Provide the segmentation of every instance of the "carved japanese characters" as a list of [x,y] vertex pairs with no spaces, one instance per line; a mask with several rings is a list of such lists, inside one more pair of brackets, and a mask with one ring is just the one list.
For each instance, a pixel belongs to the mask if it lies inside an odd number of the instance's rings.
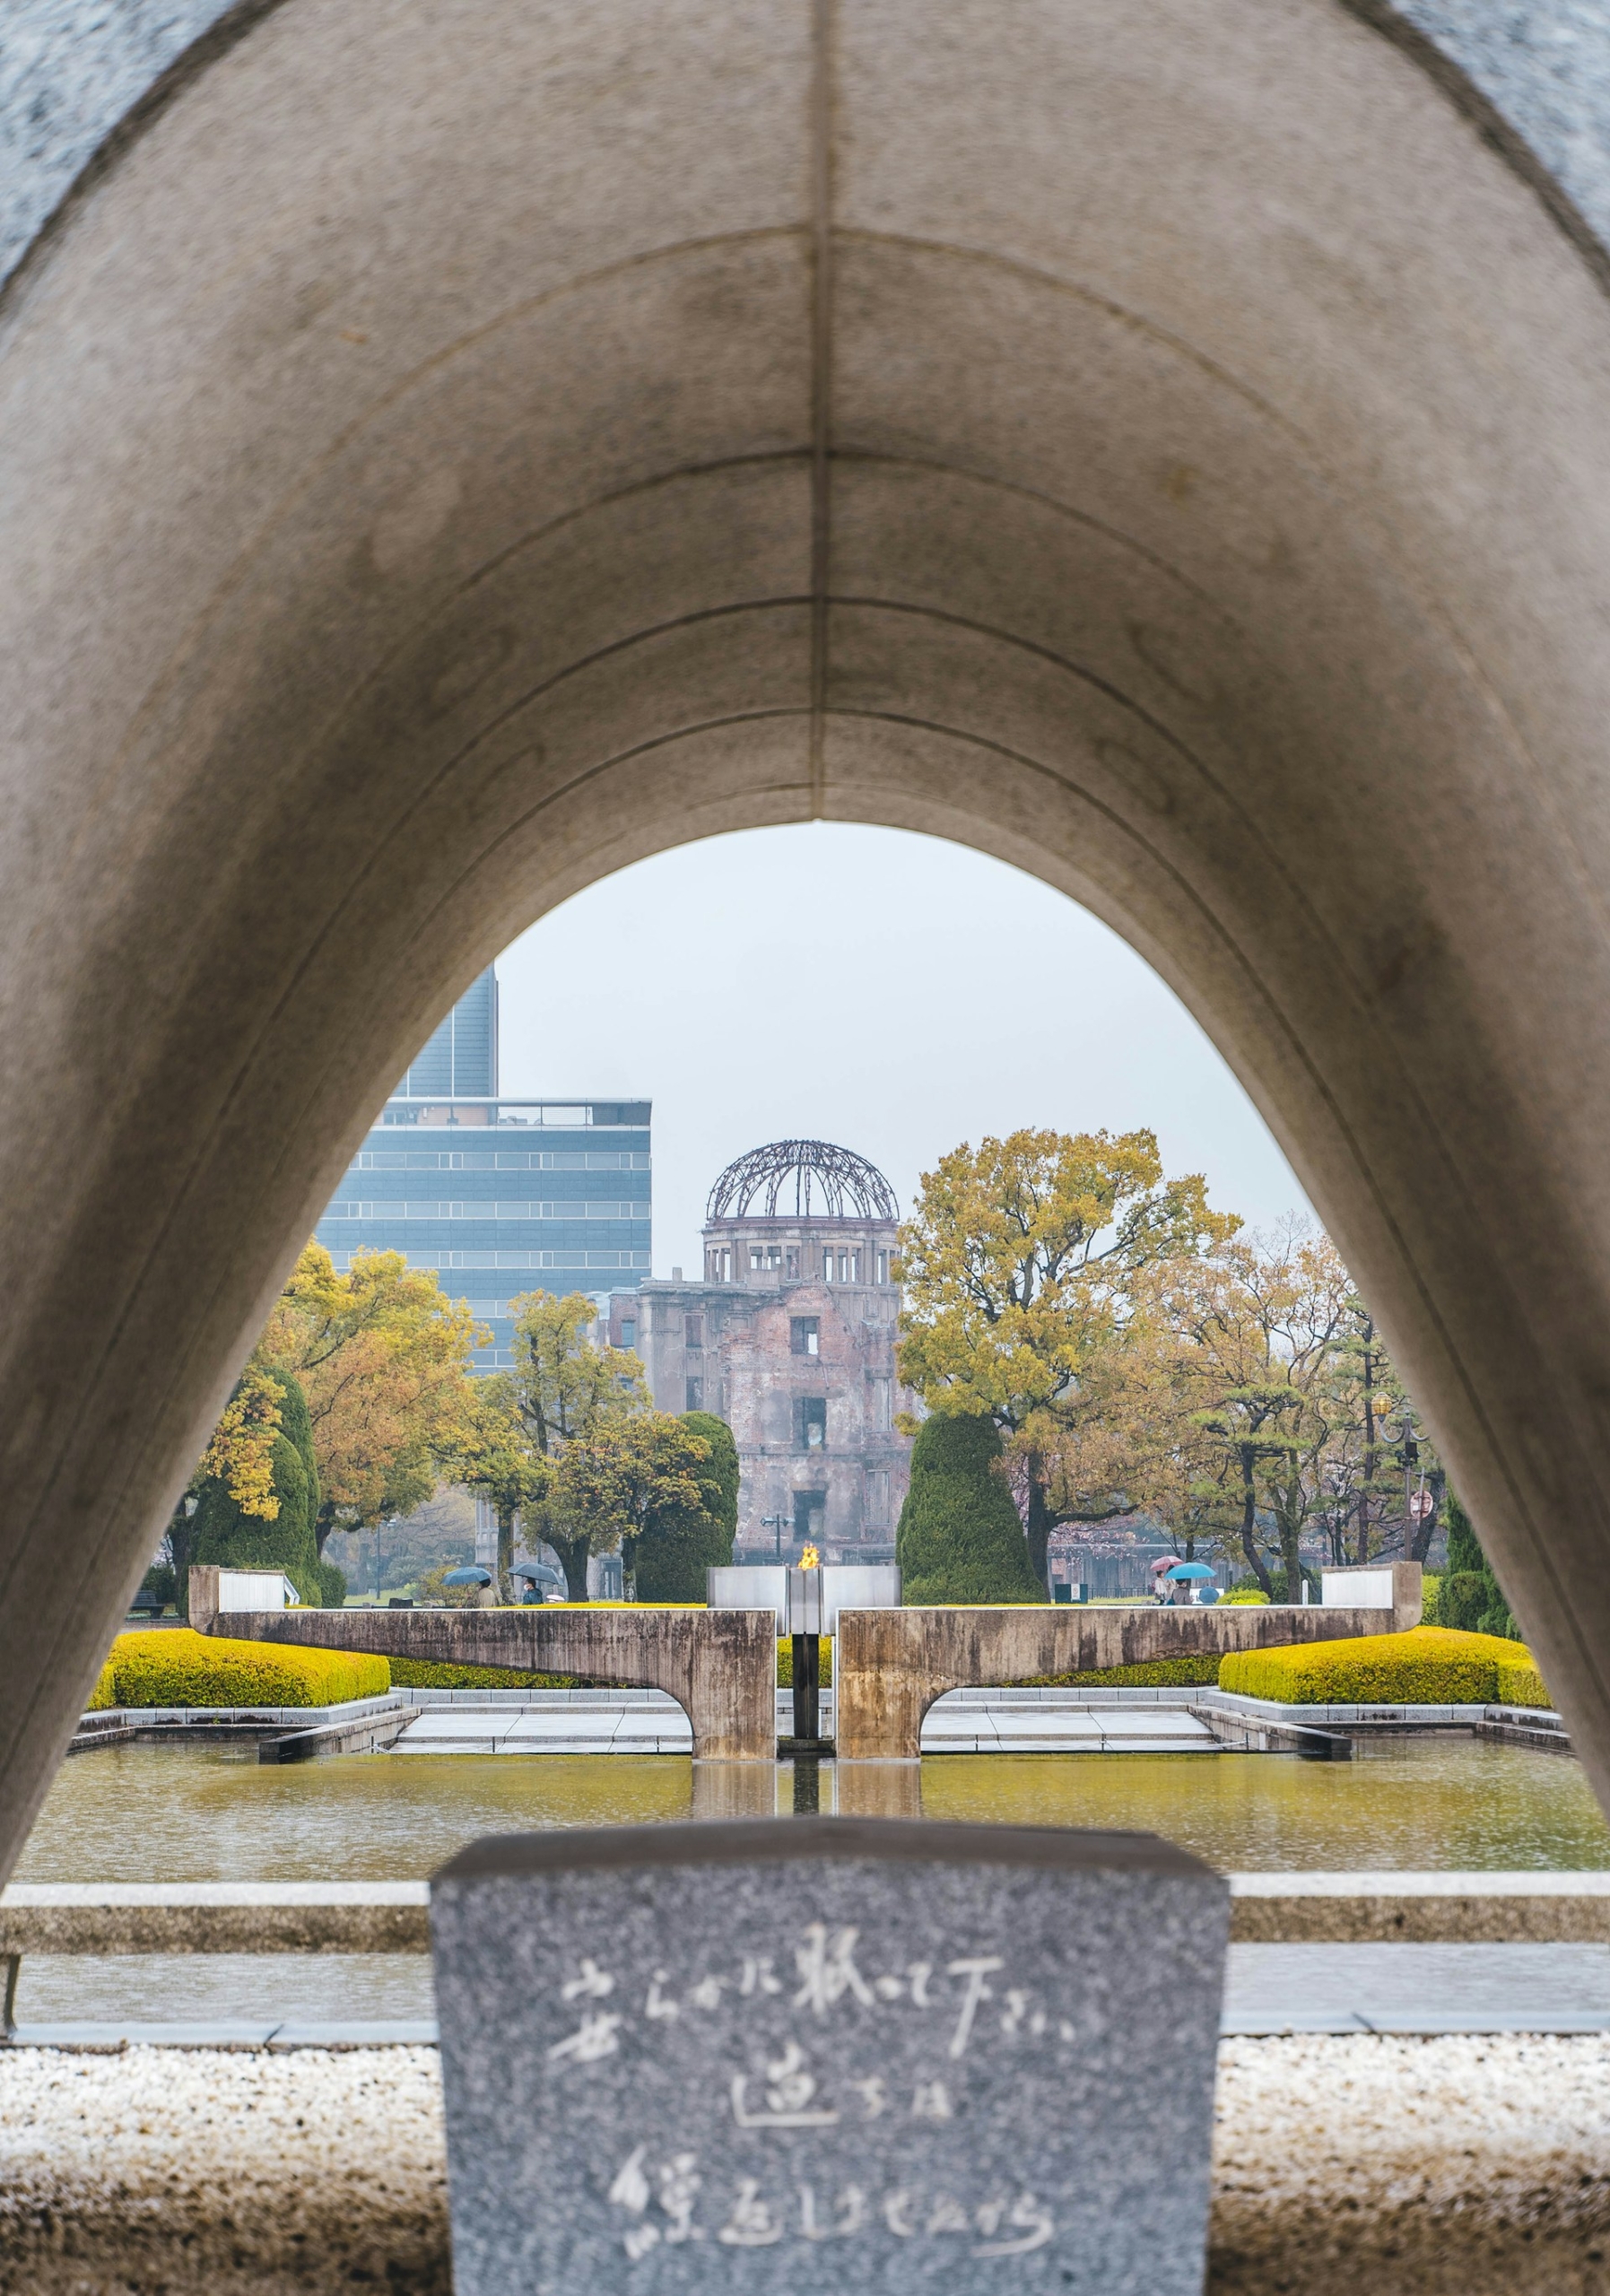
[[816,2247],[836,2289],[1101,2290],[1103,2296],[1196,2296],[1203,2268],[1213,2065],[1226,1929],[1225,1885],[1195,1861],[1149,1837],[798,1819],[494,1839],[474,1847],[438,1877],[433,1902],[458,2296],[772,2291]]

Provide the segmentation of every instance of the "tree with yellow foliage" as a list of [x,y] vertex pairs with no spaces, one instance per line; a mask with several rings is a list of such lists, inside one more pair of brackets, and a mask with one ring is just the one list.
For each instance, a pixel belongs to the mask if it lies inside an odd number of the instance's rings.
[[1001,1431],[1026,1490],[1030,1562],[1040,1583],[1046,1584],[1048,1535],[1057,1522],[1127,1512],[1125,1439],[1116,1424],[1147,1276],[1162,1264],[1203,1257],[1240,1224],[1210,1210],[1200,1175],[1166,1180],[1152,1132],[1073,1135],[1028,1129],[955,1149],[922,1179],[911,1216],[901,1230],[899,1271],[904,1292],[900,1373],[933,1412],[988,1415]]
[[468,1407],[456,1431],[443,1465],[453,1480],[484,1497],[493,1511],[498,1532],[498,1580],[502,1599],[510,1599],[517,1531],[522,1521],[535,1528],[552,1483],[552,1463],[535,1450],[518,1406],[514,1384],[509,1373],[494,1373],[474,1383]]
[[204,1478],[214,1478],[225,1486],[229,1498],[242,1514],[273,1521],[280,1511],[273,1483],[274,1448],[282,1428],[284,1389],[256,1360],[248,1362],[230,1399],[192,1480],[196,1485]]
[[435,1490],[444,1463],[454,1452],[471,1406],[473,1351],[487,1338],[465,1301],[448,1298],[434,1270],[410,1268],[404,1255],[396,1251],[355,1252],[346,1273],[336,1272],[326,1248],[311,1241],[303,1251],[251,1359],[262,1371],[293,1373],[306,1395],[322,1492],[316,1537],[321,1553],[331,1530],[361,1528],[422,1504]]

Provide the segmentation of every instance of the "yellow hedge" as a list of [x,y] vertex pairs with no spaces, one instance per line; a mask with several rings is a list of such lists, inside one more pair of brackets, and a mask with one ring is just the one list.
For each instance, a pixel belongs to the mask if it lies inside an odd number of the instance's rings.
[[1111,1667],[1022,1678],[1015,1687],[1207,1687],[1218,1683],[1220,1661],[1215,1654],[1206,1653],[1191,1657],[1116,1665]]
[[[1528,1652],[1521,1645],[1496,1637],[1434,1627],[1419,1627],[1404,1633],[1347,1639],[1226,1655],[1220,1665],[1219,1685],[1226,1691],[1292,1704],[1483,1704],[1496,1701],[1547,1705],[1547,1697]],[[1542,1694],[1523,1698],[1513,1683]]]
[[484,1689],[570,1688],[591,1686],[589,1680],[570,1675],[487,1665],[426,1661],[393,1657],[389,1662],[391,1686],[439,1689],[480,1688]]
[[1506,1646],[1514,1655],[1508,1662],[1500,1658],[1497,1667],[1498,1681],[1497,1701],[1502,1704],[1552,1710],[1553,1701],[1536,1664],[1521,1645],[1510,1643]]
[[85,1710],[91,1712],[103,1711],[114,1709],[117,1704],[114,1662],[109,1657],[101,1668]]
[[[779,1637],[777,1647],[777,1687],[791,1688],[793,1684],[793,1652],[791,1637]],[[831,1687],[833,1681],[833,1648],[831,1637],[822,1636],[820,1639],[819,1674],[819,1688]]]
[[182,1707],[235,1707],[317,1708],[385,1692],[390,1686],[390,1667],[385,1657],[204,1636],[187,1628],[127,1633],[116,1639],[109,1663],[116,1683],[116,1703],[122,1708]]

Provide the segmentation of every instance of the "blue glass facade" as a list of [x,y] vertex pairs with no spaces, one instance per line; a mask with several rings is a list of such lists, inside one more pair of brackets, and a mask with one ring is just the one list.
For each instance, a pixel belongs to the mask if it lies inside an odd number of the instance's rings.
[[636,1289],[651,1267],[651,1106],[648,1101],[504,1100],[496,1091],[496,982],[489,970],[437,1031],[371,1130],[315,1232],[342,1270],[359,1249],[400,1250],[413,1265],[437,1269],[449,1295],[466,1298],[493,1339],[475,1360],[479,1370],[506,1368],[512,1361],[511,1300],[530,1291],[587,1292],[605,1308],[611,1295]]

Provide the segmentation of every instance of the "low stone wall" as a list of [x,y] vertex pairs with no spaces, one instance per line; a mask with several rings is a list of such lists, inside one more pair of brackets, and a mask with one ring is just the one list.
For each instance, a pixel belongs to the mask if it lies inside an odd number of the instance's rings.
[[1193,1607],[1004,1606],[997,1608],[910,1608],[840,1612],[835,1652],[836,1744],[840,1759],[917,1758],[923,1717],[936,1699],[951,1690],[1238,1651],[1404,1631],[1420,1622],[1419,1567],[1413,1565],[1413,1594],[1392,1611],[1294,1606],[1231,1605]]
[[[0,1891],[0,1954],[101,1955],[194,1953],[424,1953],[430,1951],[429,1885],[422,1881],[334,1883],[13,1883]],[[1381,1872],[1364,1873],[1245,1873],[1231,1874],[1231,1940],[1239,1944],[1610,1944],[1610,1872]],[[696,1804],[695,1815],[718,1818],[770,1815],[755,1796]],[[919,1817],[917,1801],[901,1805],[896,1796],[866,1796],[852,1814]]]
[[609,1683],[665,1690],[690,1717],[697,1759],[770,1761],[775,1757],[776,1621],[772,1611],[593,1610],[558,1605],[419,1611],[303,1610],[197,1616],[193,1600],[192,1621],[219,1636],[359,1651],[429,1663],[492,1666],[584,1676]]

